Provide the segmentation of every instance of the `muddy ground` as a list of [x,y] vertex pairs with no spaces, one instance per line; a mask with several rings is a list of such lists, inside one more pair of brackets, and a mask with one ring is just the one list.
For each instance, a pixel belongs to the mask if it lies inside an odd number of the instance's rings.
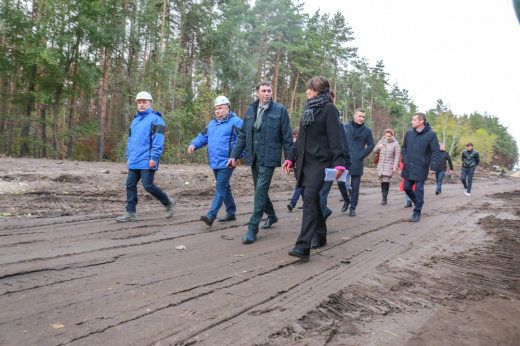
[[[456,179],[446,181],[441,195],[435,196],[432,182],[426,185],[426,202],[420,223],[409,223],[410,210],[404,208],[404,195],[398,191],[397,179],[392,183],[388,206],[381,206],[377,179],[373,169],[368,169],[362,181],[362,190],[356,218],[342,213],[337,188],[331,191],[328,246],[313,253],[308,264],[286,255],[300,231],[301,209],[289,213],[285,207],[294,187],[293,177],[276,171],[270,194],[280,219],[270,230],[262,230],[257,242],[248,246],[240,244],[252,209],[252,180],[248,169],[240,166],[233,175],[232,187],[237,203],[237,221],[225,224],[216,222],[211,229],[198,220],[211,204],[214,180],[207,166],[162,165],[155,182],[179,202],[173,219],[165,219],[163,208],[140,188],[139,223],[118,224],[112,219],[124,211],[126,169],[124,164],[0,158],[0,341],[0,345],[432,345],[519,345],[520,328],[520,179],[503,178],[478,170],[471,198],[466,196]],[[182,244],[187,250],[176,250]]]

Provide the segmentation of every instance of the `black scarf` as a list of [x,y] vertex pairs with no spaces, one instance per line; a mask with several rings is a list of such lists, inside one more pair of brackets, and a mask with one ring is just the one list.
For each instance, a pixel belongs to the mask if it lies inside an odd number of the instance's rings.
[[330,101],[328,91],[318,95],[313,98],[306,101],[304,105],[304,113],[301,120],[303,125],[307,126],[311,125],[314,121],[314,110],[321,107]]

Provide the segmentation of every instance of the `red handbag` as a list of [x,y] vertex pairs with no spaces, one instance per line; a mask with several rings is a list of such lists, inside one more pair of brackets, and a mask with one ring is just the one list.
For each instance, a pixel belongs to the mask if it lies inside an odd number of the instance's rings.
[[379,154],[381,153],[378,152],[375,157],[374,162],[376,164],[380,163],[379,162]]

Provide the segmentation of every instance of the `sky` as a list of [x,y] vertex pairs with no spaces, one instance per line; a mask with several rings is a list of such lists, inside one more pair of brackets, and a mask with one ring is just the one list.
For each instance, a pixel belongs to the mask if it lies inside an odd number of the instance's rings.
[[496,116],[514,137],[520,147],[520,24],[516,17],[511,0],[338,0],[334,1],[304,0],[304,11],[311,14],[320,9],[322,13],[342,13],[353,30],[355,38],[351,45],[358,47],[358,55],[369,60],[371,67],[379,60],[383,60],[390,86],[397,82],[401,89],[407,89],[421,112],[434,108],[438,99],[449,105],[455,115],[469,114],[476,111]]

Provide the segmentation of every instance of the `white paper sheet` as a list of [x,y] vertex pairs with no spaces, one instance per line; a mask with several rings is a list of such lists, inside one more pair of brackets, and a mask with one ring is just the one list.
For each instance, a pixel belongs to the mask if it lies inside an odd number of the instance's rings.
[[[336,171],[337,173],[336,169],[330,168],[326,168],[325,171],[325,177],[324,181],[334,181],[335,179]],[[346,169],[338,180],[339,181],[346,182],[347,177],[349,173],[348,169],[347,171]]]

